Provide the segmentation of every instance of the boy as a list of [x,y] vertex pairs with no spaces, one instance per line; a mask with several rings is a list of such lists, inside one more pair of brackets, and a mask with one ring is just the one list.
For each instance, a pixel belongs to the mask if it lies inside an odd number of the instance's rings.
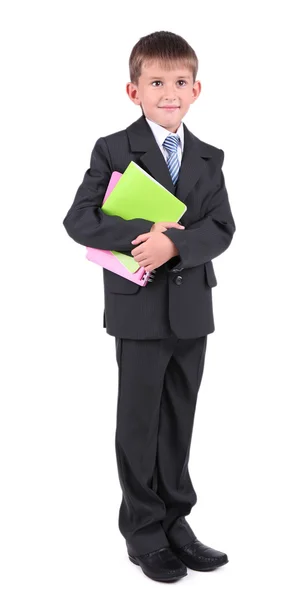
[[[175,581],[187,574],[186,565],[194,570],[212,570],[228,562],[227,554],[201,544],[185,519],[197,500],[188,469],[189,454],[197,396],[202,377],[208,335],[214,331],[212,304],[212,289],[217,283],[211,260],[229,248],[235,229],[222,170],[224,155],[222,150],[203,142],[188,130],[182,119],[200,94],[201,84],[196,79],[198,61],[194,51],[182,37],[161,30],[141,38],[132,50],[129,61],[131,79],[126,88],[129,98],[142,109],[142,116],[125,129],[98,139],[92,152],[90,167],[63,222],[67,232],[77,243],[90,247],[128,252],[148,271],[155,271],[154,280],[142,287],[103,268],[105,308],[104,325],[108,334],[115,337],[119,382],[115,444],[119,478],[123,495],[119,513],[119,528],[125,539],[129,558],[150,578],[160,581]],[[113,169],[123,173],[132,159],[188,206],[180,224],[174,223],[155,223],[142,219],[125,220],[117,216],[104,215],[100,207]]]

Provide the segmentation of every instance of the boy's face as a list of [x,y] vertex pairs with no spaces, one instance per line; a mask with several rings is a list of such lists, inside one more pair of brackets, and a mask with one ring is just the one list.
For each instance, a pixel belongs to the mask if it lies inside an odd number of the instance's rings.
[[141,75],[139,78],[138,86],[130,82],[126,85],[126,90],[130,98],[134,103],[142,106],[145,117],[155,122],[174,133],[176,132],[184,116],[188,111],[191,104],[193,104],[199,95],[201,90],[201,85],[199,81],[193,82],[193,78],[192,71],[182,66],[182,63],[178,64],[171,70],[165,70],[160,63],[154,61],[143,65]]

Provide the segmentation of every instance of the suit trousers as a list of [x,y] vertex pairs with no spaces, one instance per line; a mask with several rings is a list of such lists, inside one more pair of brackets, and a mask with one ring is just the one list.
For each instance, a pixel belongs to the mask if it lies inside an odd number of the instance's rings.
[[185,518],[198,500],[190,478],[188,466],[196,403],[203,372],[207,341],[207,336],[190,339],[178,339],[173,332],[168,338],[139,340],[115,337],[118,372],[118,388],[115,445],[118,472],[122,495],[118,524],[121,533],[125,538],[128,551],[135,555],[145,554],[170,545],[171,540],[178,548],[196,539]]

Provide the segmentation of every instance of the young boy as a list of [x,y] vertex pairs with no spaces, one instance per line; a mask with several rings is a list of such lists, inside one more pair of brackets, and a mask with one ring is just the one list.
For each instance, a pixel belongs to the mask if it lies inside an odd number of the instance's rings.
[[[146,576],[159,581],[175,581],[187,574],[186,566],[194,570],[212,570],[228,562],[227,554],[201,544],[185,519],[198,500],[189,475],[188,464],[197,396],[203,372],[208,334],[213,333],[212,287],[217,284],[212,261],[229,247],[236,229],[229,203],[222,170],[224,151],[202,141],[189,131],[182,119],[200,94],[201,84],[196,79],[198,60],[194,51],[183,38],[170,32],[160,31],[141,38],[132,50],[129,61],[130,77],[126,90],[131,101],[142,108],[142,116],[125,129],[98,139],[92,151],[90,165],[63,222],[69,236],[82,246],[129,252],[146,271],[155,271],[155,278],[144,288],[103,268],[105,309],[104,326],[108,334],[115,337],[119,379],[115,444],[119,478],[123,496],[119,512],[119,528],[125,539],[130,560],[141,567]],[[140,218],[128,220],[104,214],[100,208],[113,169],[123,173],[132,159],[185,204],[187,209],[182,218],[182,225],[169,222],[155,223]]]

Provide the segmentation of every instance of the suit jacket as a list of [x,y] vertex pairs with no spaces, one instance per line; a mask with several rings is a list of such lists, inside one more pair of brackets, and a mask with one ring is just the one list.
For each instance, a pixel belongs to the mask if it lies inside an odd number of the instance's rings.
[[228,248],[236,229],[229,202],[222,169],[224,154],[222,150],[202,141],[189,131],[184,122],[184,150],[177,185],[174,187],[165,159],[143,114],[127,128],[98,139],[92,151],[90,165],[76,194],[72,205],[63,221],[66,231],[71,238],[84,246],[126,252],[131,252],[136,246],[130,242],[139,235],[150,231],[153,222],[143,219],[124,220],[118,216],[105,215],[100,209],[112,171],[124,172],[132,159],[154,178],[187,205],[187,210],[180,221],[185,226],[185,230],[169,229],[163,233],[173,241],[179,252],[178,256],[173,257],[156,270],[154,281],[148,283],[146,287],[142,287],[103,268],[104,298],[103,326],[110,336],[134,339],[156,339],[169,337],[173,331],[178,338],[195,338],[209,334],[215,330],[212,301],[212,289],[217,283],[212,260]]

